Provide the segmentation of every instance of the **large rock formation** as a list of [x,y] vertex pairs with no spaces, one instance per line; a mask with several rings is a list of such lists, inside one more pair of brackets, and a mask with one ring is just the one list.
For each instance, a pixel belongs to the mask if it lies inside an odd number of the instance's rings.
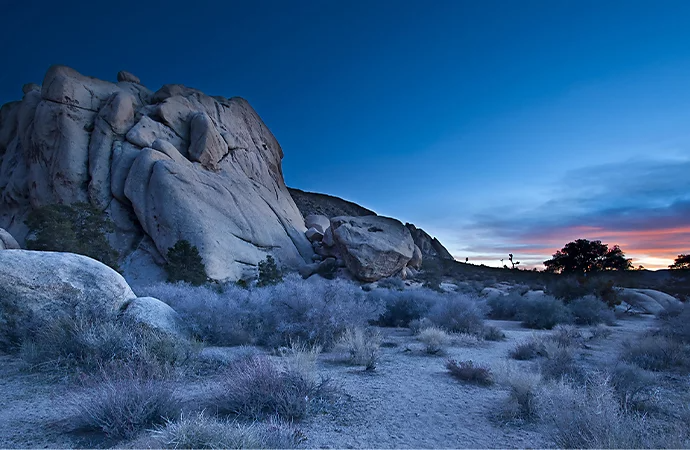
[[0,227],[0,250],[13,249],[20,249],[19,245],[12,235],[5,230]]
[[408,265],[414,254],[414,243],[408,229],[395,219],[378,216],[372,216],[354,217],[342,216],[331,219],[331,226],[327,231],[331,231],[335,246],[342,257],[349,271],[360,280],[369,282],[374,281],[397,274]]
[[433,238],[427,233],[423,229],[417,228],[413,224],[407,223],[405,225],[410,232],[415,243],[419,248],[424,256],[453,260],[453,257],[437,238]]
[[[138,77],[121,71],[116,84],[84,76],[63,65],[49,68],[42,85],[25,85],[23,100],[4,105],[0,110],[0,225],[22,242],[26,236],[25,217],[32,209],[54,203],[88,202],[110,215],[118,229],[110,240],[124,257],[135,251],[151,251],[153,260],[162,261],[168,249],[183,238],[198,247],[210,277],[219,280],[235,280],[253,275],[259,262],[270,253],[283,267],[298,268],[312,256],[312,249],[304,234],[304,222],[284,183],[281,167],[282,150],[274,137],[248,103],[240,98],[210,97],[197,90],[178,85],[166,85],[155,93],[141,85]],[[153,242],[142,250],[139,244]]]

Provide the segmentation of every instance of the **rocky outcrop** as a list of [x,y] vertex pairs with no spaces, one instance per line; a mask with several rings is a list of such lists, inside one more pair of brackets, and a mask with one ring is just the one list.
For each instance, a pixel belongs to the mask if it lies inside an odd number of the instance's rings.
[[658,291],[649,289],[616,288],[618,297],[623,303],[623,307],[635,312],[653,314],[658,314],[664,311],[680,307],[682,305],[680,301],[671,295]]
[[219,280],[236,280],[256,275],[258,262],[270,254],[284,268],[298,268],[311,258],[313,251],[306,237],[303,219],[284,183],[281,167],[282,150],[274,137],[248,103],[240,98],[210,97],[197,90],[178,85],[166,85],[155,93],[142,86],[138,78],[126,72],[119,72],[116,83],[89,78],[63,65],[49,68],[41,87],[25,85],[23,101],[5,104],[0,110],[0,224],[23,243],[27,232],[24,221],[30,211],[40,206],[56,203],[88,202],[111,216],[117,227],[111,240],[124,258],[141,248],[140,242],[147,239],[154,243],[158,259],[180,239],[188,240],[198,248],[210,277]]
[[291,195],[304,217],[311,215],[320,215],[329,218],[340,216],[367,216],[376,215],[376,213],[355,203],[334,196],[318,193],[308,192],[293,188],[288,188]]
[[0,227],[0,250],[19,249],[20,247],[14,237],[5,230]]
[[128,302],[136,297],[123,277],[109,267],[88,257],[67,253],[29,251],[25,250],[6,250],[0,252],[0,325],[0,341],[15,342],[23,330],[29,326],[38,327],[42,324],[49,323],[64,315],[73,316],[84,313],[87,309],[96,309],[106,314],[114,314]]
[[440,242],[437,238],[433,238],[427,233],[423,229],[417,228],[413,224],[407,223],[405,225],[410,232],[416,245],[418,246],[424,256],[426,256],[452,260],[453,256],[448,251]]
[[395,219],[377,216],[352,217],[342,216],[331,219],[331,226],[327,232],[331,230],[334,244],[350,272],[361,281],[371,282],[397,274],[403,270],[412,258],[414,253],[414,243],[408,229]]

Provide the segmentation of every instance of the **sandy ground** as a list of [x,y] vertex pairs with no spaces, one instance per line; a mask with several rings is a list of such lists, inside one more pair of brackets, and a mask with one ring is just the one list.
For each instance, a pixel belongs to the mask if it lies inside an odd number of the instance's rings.
[[[476,347],[450,347],[444,356],[428,356],[407,329],[382,329],[385,344],[377,369],[372,373],[336,362],[333,354],[323,354],[318,363],[319,372],[342,387],[344,400],[338,408],[311,418],[298,425],[307,438],[304,446],[308,448],[504,448],[549,447],[553,445],[537,425],[518,426],[502,424],[493,417],[507,394],[501,386],[481,387],[458,382],[447,374],[444,365],[448,357],[479,362],[498,368],[506,363],[509,350],[518,342],[529,338],[535,331],[522,329],[517,322],[488,321],[504,330],[508,338],[501,342],[488,342]],[[65,448],[86,446],[88,441],[64,433],[63,421],[69,416],[68,400],[75,385],[52,381],[43,376],[24,372],[19,358],[3,354],[0,358],[0,448]],[[623,340],[631,338],[653,325],[651,316],[620,321],[609,338],[597,342],[593,341],[583,353],[583,363],[597,365],[615,359]],[[198,391],[204,380],[196,380],[183,387],[187,394]],[[533,362],[513,362],[529,370]]]

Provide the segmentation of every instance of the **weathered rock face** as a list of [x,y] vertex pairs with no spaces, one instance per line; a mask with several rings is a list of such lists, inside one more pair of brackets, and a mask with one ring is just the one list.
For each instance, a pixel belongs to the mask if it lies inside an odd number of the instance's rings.
[[0,250],[19,249],[19,245],[12,235],[5,230],[0,227]]
[[4,105],[0,110],[0,224],[23,243],[27,232],[23,222],[31,209],[54,203],[88,202],[109,214],[116,224],[116,237],[111,240],[124,257],[136,250],[143,238],[150,239],[161,256],[181,238],[198,247],[210,277],[219,280],[236,280],[255,274],[258,262],[270,254],[285,268],[299,268],[314,253],[305,236],[304,222],[284,183],[281,167],[282,148],[245,99],[210,97],[199,91],[179,85],[167,85],[154,93],[138,83],[138,78],[126,72],[118,73],[118,84],[83,76],[68,67],[54,66],[47,73],[42,86],[25,86],[24,100]]
[[648,289],[618,288],[617,292],[619,299],[630,307],[633,311],[642,313],[657,314],[666,310],[676,308],[681,306],[681,301],[670,295],[659,291]]
[[6,250],[0,252],[0,341],[13,341],[24,327],[30,324],[38,326],[42,323],[48,323],[65,314],[72,316],[81,312],[88,308],[95,308],[114,315],[127,301],[136,297],[122,276],[104,264],[84,256],[67,253],[27,251],[23,250]]
[[342,216],[331,219],[331,228],[334,242],[349,271],[360,280],[370,282],[397,274],[406,266],[413,256],[414,250],[414,242],[408,229],[395,219],[378,216],[372,216],[354,217]]
[[407,223],[405,225],[410,232],[416,245],[418,246],[421,251],[422,255],[444,259],[454,259],[452,255],[448,251],[436,238],[433,238],[427,233],[423,229],[417,228],[413,224]]

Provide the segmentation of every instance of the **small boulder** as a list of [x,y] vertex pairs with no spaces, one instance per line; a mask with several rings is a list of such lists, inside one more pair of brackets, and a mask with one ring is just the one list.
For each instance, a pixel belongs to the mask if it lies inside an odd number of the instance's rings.
[[144,327],[148,329],[163,333],[171,337],[184,339],[189,337],[188,331],[182,319],[177,312],[165,303],[155,298],[149,297],[139,297],[128,302],[123,308],[121,314],[121,318],[127,323]]
[[317,229],[313,227],[308,229],[305,233],[305,234],[307,238],[310,242],[322,241],[323,237],[324,237],[322,232]]
[[628,305],[630,310],[640,313],[653,314],[658,314],[664,311],[681,305],[680,301],[668,294],[656,290],[646,289],[619,288],[617,291],[618,296],[621,301]]
[[125,71],[120,71],[117,75],[117,81],[120,82],[128,82],[136,84],[141,84],[141,82],[139,78],[129,72]]
[[400,222],[394,219],[380,216],[368,216],[358,217],[342,216],[331,219],[331,227],[334,241],[349,271],[359,280],[370,282],[397,274],[405,267],[412,258],[414,251],[414,243],[409,230]]
[[41,87],[41,86],[35,83],[28,83],[23,85],[22,90],[23,94],[27,94],[30,92],[35,91],[39,91],[40,93]]
[[328,217],[321,215],[314,214],[306,216],[305,220],[305,224],[308,229],[313,228],[319,231],[323,234],[331,226],[330,221]]
[[12,235],[4,229],[0,228],[0,250],[20,249],[19,245]]

